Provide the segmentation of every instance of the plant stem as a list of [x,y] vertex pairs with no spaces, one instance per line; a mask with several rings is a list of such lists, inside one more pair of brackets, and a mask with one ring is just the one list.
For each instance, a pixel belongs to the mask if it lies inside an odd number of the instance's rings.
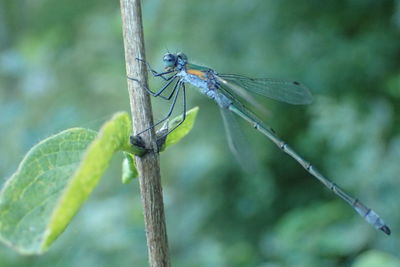
[[[140,191],[144,214],[149,261],[149,266],[153,267],[170,266],[168,251],[168,246],[164,212],[159,162],[159,156],[157,152],[156,136],[153,128],[141,135],[146,146],[154,148],[142,157],[136,157],[136,165],[139,175]],[[145,54],[143,32],[140,0],[120,0],[123,28],[123,34],[127,75],[139,80],[143,86],[147,86],[147,70],[143,62],[139,62],[136,58],[145,59]],[[148,128],[153,122],[150,99],[149,95],[141,86],[138,82],[132,81],[128,81],[128,86],[133,124],[133,134]]]

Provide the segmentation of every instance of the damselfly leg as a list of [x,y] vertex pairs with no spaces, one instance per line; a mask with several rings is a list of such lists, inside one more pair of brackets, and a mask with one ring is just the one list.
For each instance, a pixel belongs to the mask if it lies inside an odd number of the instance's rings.
[[[180,79],[176,82],[177,74],[176,76],[176,71],[168,71],[160,73],[151,68],[151,66],[145,61],[137,58],[138,61],[145,63],[149,71],[152,73],[153,77],[161,77],[166,83],[162,86],[160,90],[154,92],[145,86],[137,79],[130,77],[126,77],[129,79],[138,82],[141,87],[145,89],[148,93],[154,97],[160,97],[165,100],[170,100],[173,96],[173,101],[166,116],[162,119],[146,129],[140,132],[135,136],[138,136],[151,129],[159,125],[164,122],[170,118],[173,112],[177,102],[178,96],[181,90],[183,95],[183,111],[182,118],[172,129],[168,129],[167,131],[162,133],[157,139],[164,138],[170,133],[182,124],[186,118],[186,89],[184,83]],[[161,94],[176,81],[173,88],[170,94],[167,97]],[[175,72],[172,76],[166,77],[163,75],[169,74]],[[131,140],[136,138],[132,137]]]
[[169,77],[164,77],[164,75],[169,74],[177,71],[173,70],[170,70],[163,72],[160,73],[153,69],[148,62],[142,59],[136,58],[136,60],[142,62],[146,65],[148,69],[152,74],[155,77],[160,77],[165,80],[168,81],[172,77],[176,75],[173,75]]

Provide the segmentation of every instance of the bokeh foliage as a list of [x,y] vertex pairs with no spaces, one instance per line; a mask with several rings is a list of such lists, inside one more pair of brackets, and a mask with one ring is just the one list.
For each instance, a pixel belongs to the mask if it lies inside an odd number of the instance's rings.
[[[349,208],[320,185],[289,157],[251,129],[245,129],[259,159],[260,168],[252,174],[243,173],[228,149],[217,107],[193,90],[189,90],[190,106],[199,105],[201,109],[193,132],[180,143],[162,156],[162,172],[171,255],[174,266],[331,266],[375,264],[380,259],[385,263],[393,257],[399,257],[400,217],[396,210],[399,202],[400,148],[400,37],[400,1],[351,0],[347,1],[271,1],[161,1],[143,1],[143,12],[147,59],[159,70],[161,56],[167,51],[183,51],[196,63],[208,65],[223,73],[231,72],[250,76],[298,79],[310,87],[315,98],[314,103],[308,106],[291,106],[270,101],[264,101],[270,112],[266,120],[288,143],[316,165],[322,172],[377,211],[393,229],[393,235],[388,238],[365,223]],[[121,26],[118,1],[29,1],[15,0],[0,2],[0,171],[3,181],[13,173],[22,157],[35,142],[63,129],[76,126],[95,128],[117,110],[129,110],[124,65]],[[0,251],[0,266],[129,266],[146,264],[146,252],[140,201],[137,182],[124,187],[119,181],[121,157],[117,158],[92,197],[52,250],[42,257],[21,257],[4,246]],[[161,118],[167,106],[164,102],[153,101],[157,117]],[[161,83],[151,80],[151,86],[155,88]]]

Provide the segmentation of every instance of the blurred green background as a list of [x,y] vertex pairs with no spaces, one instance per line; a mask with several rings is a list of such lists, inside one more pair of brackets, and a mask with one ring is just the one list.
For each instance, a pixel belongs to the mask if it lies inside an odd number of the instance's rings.
[[[392,229],[392,236],[388,237],[367,224],[345,204],[304,171],[297,163],[250,127],[243,126],[260,162],[260,168],[252,174],[243,173],[228,148],[218,108],[206,98],[189,88],[189,106],[200,105],[200,112],[194,130],[179,144],[161,155],[161,163],[172,266],[399,266],[400,198],[400,82],[400,1],[349,0],[311,1],[235,1],[229,0],[211,1],[143,0],[143,13],[147,60],[157,69],[161,69],[161,57],[167,50],[174,52],[183,51],[196,63],[207,65],[222,73],[236,73],[256,77],[268,77],[300,80],[309,86],[315,98],[310,106],[292,106],[268,100],[264,101],[270,113],[265,119],[285,140],[329,177],[377,211]],[[116,111],[129,110],[119,6],[119,1],[68,0],[14,1],[2,0],[0,5],[0,175],[3,183],[16,169],[20,160],[30,147],[42,139],[69,127],[81,126],[96,129]],[[0,266],[147,266],[147,255],[141,205],[137,181],[127,186],[120,183],[122,156],[118,155],[92,196],[65,232],[48,252],[41,256],[20,256],[4,245],[0,245]],[[153,101],[156,118],[162,118],[167,109],[166,103]],[[152,78],[150,85],[154,89],[162,84]]]

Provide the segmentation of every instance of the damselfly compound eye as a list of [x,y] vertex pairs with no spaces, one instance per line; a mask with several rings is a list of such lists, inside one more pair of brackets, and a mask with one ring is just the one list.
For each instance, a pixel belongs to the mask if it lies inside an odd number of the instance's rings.
[[163,60],[165,68],[171,68],[175,67],[177,59],[177,56],[173,54],[169,53],[168,53],[164,55]]

